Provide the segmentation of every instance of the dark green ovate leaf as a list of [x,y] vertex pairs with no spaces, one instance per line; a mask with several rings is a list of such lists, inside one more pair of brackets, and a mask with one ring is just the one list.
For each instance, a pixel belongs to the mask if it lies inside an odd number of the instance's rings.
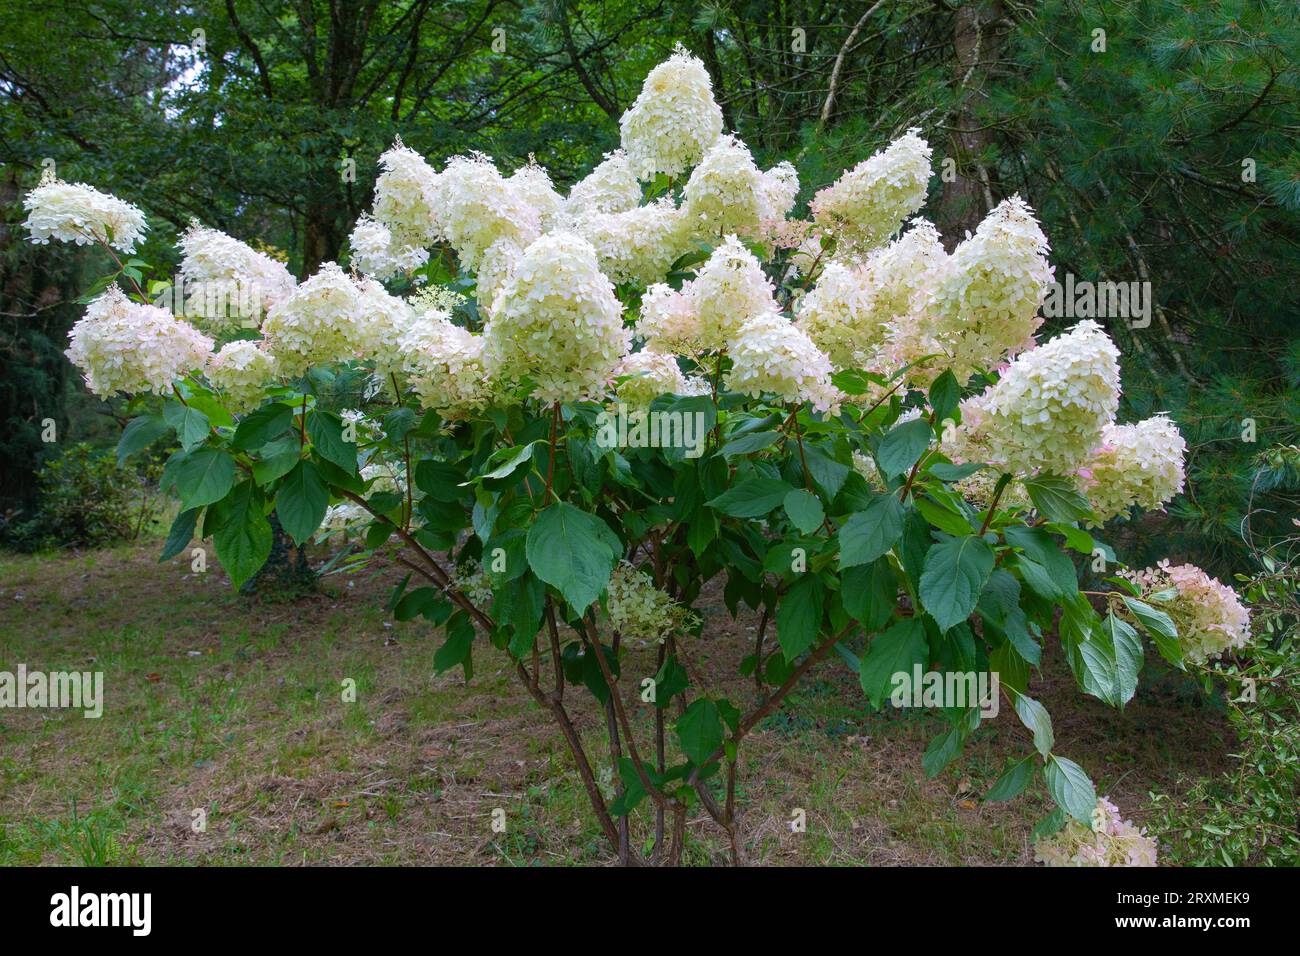
[[1032,779],[1035,767],[1035,757],[1031,754],[1017,761],[1011,762],[990,788],[983,798],[984,802],[1001,802],[1009,800],[1021,793]]
[[1131,625],[1112,614],[1107,614],[1101,625],[1102,631],[1114,647],[1116,670],[1116,691],[1121,706],[1129,701],[1135,694],[1139,676],[1144,660],[1144,653],[1141,641],[1136,631]]
[[344,440],[344,424],[336,414],[316,409],[309,414],[307,428],[308,435],[316,452],[324,459],[336,465],[349,474],[356,475],[358,470],[357,455],[357,443]]
[[1176,625],[1166,613],[1134,598],[1123,596],[1123,600],[1131,612],[1155,643],[1162,657],[1180,669],[1185,669],[1183,654],[1178,638]]
[[1077,489],[1072,480],[1054,475],[1040,475],[1036,477],[1025,479],[1023,483],[1036,509],[1051,521],[1065,522],[1078,521],[1092,517],[1092,510],[1087,500]]
[[820,629],[822,619],[824,586],[816,575],[806,572],[793,585],[779,603],[776,620],[778,639],[787,661],[793,661],[812,646]]
[[784,500],[784,508],[792,523],[804,534],[811,534],[821,526],[826,516],[820,499],[809,491],[802,489],[797,489],[787,494]]
[[776,478],[752,477],[742,481],[715,498],[706,502],[708,506],[734,517],[751,518],[763,517],[782,504],[787,494],[793,489],[788,483]]
[[619,554],[619,548],[611,546],[612,533],[601,519],[564,502],[558,502],[541,512],[528,532],[525,551],[529,566],[541,580],[557,588],[574,610],[580,613],[586,610],[606,587]]
[[159,564],[169,560],[183,551],[193,538],[201,508],[193,508],[179,513],[172,524],[162,552],[159,558]]
[[244,480],[235,487],[228,496],[211,507],[207,524],[213,528],[213,538],[217,556],[230,578],[233,586],[238,590],[265,562],[270,554],[272,539],[271,527],[263,511],[263,499],[260,491],[251,480]]
[[891,549],[902,533],[904,514],[903,507],[891,493],[876,498],[867,509],[851,515],[838,532],[840,547],[839,568],[843,569],[875,561]]
[[777,432],[763,431],[765,432],[750,432],[728,442],[724,445],[719,453],[724,457],[730,457],[747,454],[768,448],[778,440],[780,436]]
[[678,719],[675,726],[682,751],[693,764],[700,766],[722,746],[724,731],[717,703],[707,698],[700,698],[693,702]]
[[275,496],[275,510],[283,528],[297,544],[301,545],[318,529],[328,507],[329,495],[328,489],[315,464],[309,460],[302,460],[285,477]]
[[168,431],[169,426],[162,417],[155,415],[144,415],[131,420],[125,428],[119,440],[116,451],[118,465],[122,464],[130,457],[146,448]]
[[889,478],[904,474],[913,466],[929,446],[933,433],[929,422],[923,418],[917,418],[896,426],[882,439],[876,453],[876,461],[881,472]]
[[448,619],[445,630],[447,636],[445,641],[434,655],[434,671],[439,674],[457,665],[464,667],[466,681],[472,677],[472,646],[475,633],[473,624],[466,612],[458,611]]
[[234,459],[225,451],[217,448],[200,447],[169,463],[169,472],[173,483],[181,498],[182,508],[186,510],[214,503],[226,497],[234,483],[235,469]]
[[965,737],[959,728],[951,727],[931,740],[923,754],[922,765],[926,776],[932,778],[936,776],[949,764],[960,755]]
[[898,584],[894,570],[887,559],[882,557],[869,564],[850,567],[841,573],[841,589],[842,603],[846,612],[860,623],[868,634],[878,631],[890,619],[898,605]]
[[936,422],[941,422],[950,417],[957,407],[960,399],[961,388],[954,374],[949,370],[945,370],[934,382],[931,386],[928,393],[929,403]]
[[1022,723],[1032,732],[1035,749],[1045,758],[1049,756],[1055,741],[1051,719],[1046,709],[1037,701],[1021,693],[1012,693],[1016,712]]
[[1053,755],[1048,758],[1044,768],[1045,778],[1049,791],[1058,805],[1072,817],[1087,826],[1091,826],[1093,812],[1098,804],[1094,786],[1088,776],[1079,765],[1065,758]]
[[203,413],[179,402],[168,402],[164,407],[164,417],[168,426],[174,429],[178,442],[187,451],[201,444],[207,437],[211,428],[209,420]]
[[953,539],[934,545],[927,554],[920,582],[919,595],[923,606],[943,632],[967,619],[974,610],[984,586],[993,570],[995,558],[991,548],[980,538],[974,536]]
[[896,675],[901,674],[912,680],[915,666],[925,667],[928,656],[928,645],[924,627],[917,618],[907,618],[896,623],[873,640],[868,651],[861,659],[859,678],[862,689],[874,707],[879,708],[891,690]]
[[235,450],[246,451],[258,448],[285,432],[291,426],[294,415],[293,410],[283,404],[273,403],[263,406],[245,415],[237,425],[231,445]]

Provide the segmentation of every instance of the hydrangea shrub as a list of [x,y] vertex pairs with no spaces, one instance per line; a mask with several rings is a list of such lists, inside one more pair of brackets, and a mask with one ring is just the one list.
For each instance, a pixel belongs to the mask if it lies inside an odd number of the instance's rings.
[[[383,555],[405,569],[388,605],[399,620],[423,618],[443,631],[435,666],[471,673],[476,656],[500,653],[563,734],[603,832],[623,862],[678,862],[689,809],[700,805],[745,854],[735,787],[743,741],[819,661],[842,660],[856,670],[866,705],[881,706],[897,673],[992,674],[1033,743],[996,781],[986,800],[1009,800],[1039,780],[1059,807],[1040,827],[1040,860],[1151,863],[1156,849],[1097,794],[1085,770],[1058,751],[1049,714],[1029,693],[1046,641],[1058,640],[1082,691],[1120,708],[1133,696],[1148,647],[1181,668],[1245,644],[1250,620],[1232,591],[1189,566],[1125,572],[1096,532],[1138,506],[1156,509],[1182,489],[1184,442],[1168,417],[1119,424],[1120,354],[1102,327],[1088,320],[1050,341],[1038,342],[1039,311],[1053,277],[1048,242],[1026,202],[1010,197],[949,253],[923,218],[932,149],[914,129],[813,196],[808,220],[792,218],[799,179],[789,163],[761,171],[740,139],[725,132],[704,65],[681,49],[653,71],[621,124],[622,145],[563,195],[534,162],[508,175],[483,154],[454,157],[438,169],[400,141],[382,155],[372,211],[356,223],[348,268],[330,262],[300,284],[265,253],[196,223],[181,239],[181,274],[200,287],[240,285],[239,308],[178,314],[151,304],[142,261],[126,260],[74,329],[68,355],[96,394],[154,392],[166,397],[162,413],[133,420],[121,440],[126,455],[170,428],[180,443],[162,478],[182,502],[163,557],[208,537],[236,588],[257,571],[271,550],[271,512],[295,541],[352,539],[356,566]],[[89,188],[46,179],[27,199],[32,240],[85,241],[129,254],[147,225],[139,209]],[[730,614],[757,613],[757,635],[739,667],[763,690],[754,704],[701,687],[691,660],[706,626],[695,605],[714,581]],[[931,776],[953,762],[984,718],[978,701],[944,707],[947,724],[923,756]],[[605,713],[609,762],[596,757],[573,719],[572,695],[592,694]],[[367,382],[356,410],[332,411],[323,391],[342,374]],[[1081,591],[1080,564],[1101,561],[1111,591]],[[629,649],[652,648],[655,668],[636,674]]]

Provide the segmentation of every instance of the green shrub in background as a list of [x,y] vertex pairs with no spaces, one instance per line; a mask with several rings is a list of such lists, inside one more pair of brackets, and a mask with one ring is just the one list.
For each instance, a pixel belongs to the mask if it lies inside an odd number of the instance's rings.
[[25,521],[20,513],[15,515],[0,528],[4,544],[23,550],[103,546],[137,538],[150,519],[158,515],[160,504],[155,490],[160,471],[156,464],[147,463],[139,469],[119,463],[112,453],[99,450],[84,442],[67,447],[62,454],[43,465],[38,473],[38,501],[35,513]]

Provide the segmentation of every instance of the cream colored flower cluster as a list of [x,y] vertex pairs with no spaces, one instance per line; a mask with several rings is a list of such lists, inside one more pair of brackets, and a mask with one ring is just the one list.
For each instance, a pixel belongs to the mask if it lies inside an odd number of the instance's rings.
[[989,390],[962,403],[962,423],[945,442],[944,451],[955,461],[983,461],[1012,474],[1030,475],[1040,471],[1066,476],[1083,465],[1100,442],[1104,428],[1114,420],[1119,398],[1118,350],[1096,322],[1082,321],[1069,332],[1020,355]]
[[375,184],[374,218],[389,229],[397,245],[424,248],[436,241],[440,234],[437,211],[438,205],[439,176],[418,152],[403,145],[399,137],[393,146],[379,157],[381,172]]
[[770,392],[789,402],[809,402],[820,411],[836,411],[844,396],[831,384],[831,362],[796,325],[779,312],[769,311],[752,318],[741,326],[730,350],[732,366],[727,376],[728,389],[755,396]]
[[452,578],[454,587],[466,596],[475,607],[481,610],[487,610],[491,605],[494,597],[490,577],[480,562],[466,561],[455,568]]
[[350,264],[357,271],[380,280],[420,268],[428,261],[428,250],[398,241],[388,227],[371,216],[363,214],[358,220],[350,236],[351,257]]
[[507,385],[528,378],[533,384],[532,395],[546,403],[603,397],[618,363],[630,348],[631,332],[623,327],[621,305],[608,278],[601,274],[593,246],[575,233],[556,232],[536,240],[526,250],[496,299],[494,313],[484,329],[484,363],[492,379]]
[[217,230],[204,227],[192,219],[189,227],[181,236],[178,243],[182,253],[181,273],[185,295],[187,316],[194,316],[204,327],[218,332],[239,326],[243,319],[257,320],[270,308],[292,293],[297,283],[284,264],[236,239]]
[[930,161],[932,150],[916,129],[911,129],[902,137],[845,173],[834,183],[820,190],[813,198],[810,208],[817,226],[837,239],[846,252],[850,249],[866,251],[888,240],[907,218],[919,210],[924,203],[931,170]]
[[656,588],[651,577],[624,560],[614,568],[607,588],[605,605],[611,627],[625,638],[651,643],[661,641],[671,634],[689,627],[695,618],[690,611],[676,602],[666,593]]
[[773,285],[766,276],[757,258],[732,234],[718,245],[696,275],[682,290],[698,319],[700,347],[707,351],[729,349],[743,325],[753,318],[777,311]]
[[1233,589],[1213,578],[1196,566],[1188,564],[1173,566],[1164,559],[1155,567],[1136,572],[1126,571],[1120,573],[1141,588],[1143,600],[1168,614],[1177,628],[1179,642],[1186,660],[1199,663],[1219,657],[1230,650],[1245,647],[1251,639],[1249,611],[1241,603]]
[[443,318],[421,316],[405,330],[400,342],[403,369],[423,407],[434,411],[445,420],[463,419],[482,409],[491,399],[491,386],[483,364],[483,337],[475,335]]
[[618,400],[631,408],[644,408],[649,406],[653,400],[661,396],[686,394],[688,385],[674,357],[647,349],[625,355],[615,372],[616,385],[615,392]]
[[636,325],[636,333],[649,349],[666,354],[676,354],[695,358],[704,350],[701,340],[700,319],[689,297],[665,283],[657,283],[647,288],[642,297],[639,318]]
[[1159,415],[1133,424],[1120,425],[1110,424],[1103,429],[1100,446],[1077,475],[1076,480],[1081,492],[1087,496],[1099,523],[1124,514],[1134,505],[1150,510],[1159,509],[1183,489],[1186,443],[1175,424],[1166,416]]
[[144,213],[136,206],[82,183],[70,183],[59,180],[52,170],[46,169],[38,185],[25,197],[23,205],[29,211],[25,224],[33,243],[44,244],[53,239],[81,245],[104,242],[124,253],[132,253],[148,228]]
[[720,108],[714,99],[710,77],[702,62],[679,45],[672,56],[649,72],[636,100],[620,121],[622,146],[632,170],[639,179],[649,181],[659,172],[675,178],[700,161],[722,132],[723,120]]
[[174,381],[202,368],[212,351],[213,341],[164,309],[131,301],[119,288],[113,286],[88,304],[84,316],[72,328],[66,356],[83,374],[86,385],[96,395],[107,398],[117,392],[129,394],[141,392],[171,394]]
[[565,204],[565,211],[570,217],[576,218],[594,213],[614,214],[628,211],[640,204],[642,196],[641,187],[624,151],[620,149],[609,154],[583,179],[572,186]]
[[325,263],[317,273],[295,288],[292,293],[269,310],[262,329],[267,348],[277,358],[282,372],[288,376],[301,375],[313,366],[326,365],[357,357],[363,341],[364,301],[358,284],[334,263]]
[[539,185],[531,172],[518,183],[503,177],[489,157],[479,154],[452,158],[439,176],[435,210],[442,237],[455,250],[464,269],[473,272],[477,270],[484,252],[500,239],[509,239],[524,249],[541,234],[543,209],[532,205],[525,192]]
[[974,234],[958,245],[951,256],[938,261],[921,318],[947,358],[944,363],[964,383],[974,371],[993,368],[1009,357],[1034,345],[1034,333],[1043,321],[1038,313],[1053,279],[1053,270],[1047,260],[1048,244],[1031,209],[1016,195],[1000,203],[980,224]]
[[793,167],[786,163],[766,173],[759,171],[746,145],[734,136],[719,136],[692,172],[683,190],[682,218],[686,232],[693,237],[716,238],[731,233],[759,239],[789,212],[798,191],[798,179]]
[[670,267],[689,247],[683,226],[684,219],[669,197],[664,197],[656,202],[617,213],[591,213],[575,219],[575,231],[589,242],[596,251],[601,269],[614,283],[634,282],[643,285],[650,285],[665,275]]
[[211,357],[205,370],[205,374],[210,384],[223,395],[228,410],[238,414],[258,406],[276,379],[277,365],[275,358],[255,341],[237,340],[227,344]]
[[1105,797],[1099,797],[1090,828],[1072,819],[1059,832],[1034,842],[1034,860],[1051,867],[1153,867],[1157,865],[1157,844],[1144,830],[1122,819],[1118,807]]

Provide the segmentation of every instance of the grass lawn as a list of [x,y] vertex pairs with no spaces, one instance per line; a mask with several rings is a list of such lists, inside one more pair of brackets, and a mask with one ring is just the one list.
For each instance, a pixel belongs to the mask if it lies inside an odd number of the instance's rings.
[[[386,567],[324,580],[321,594],[292,603],[265,603],[236,596],[214,560],[205,574],[191,573],[188,556],[157,564],[158,541],[74,555],[0,556],[0,670],[102,670],[106,698],[102,719],[85,719],[78,710],[0,710],[0,864],[603,864],[611,862],[562,739],[521,687],[501,653],[480,644],[471,682],[458,671],[434,678],[432,660],[441,638],[425,622],[393,623],[382,608],[398,570]],[[738,795],[750,861],[768,864],[1030,864],[1030,829],[1051,807],[1041,786],[1005,805],[978,801],[1008,759],[1030,750],[1029,735],[1008,707],[976,732],[965,756],[932,781],[921,771],[921,753],[943,724],[939,716],[919,711],[867,712],[854,674],[835,658],[815,668],[784,708],[743,745]],[[1137,697],[1122,714],[1079,694],[1053,647],[1031,691],[1053,714],[1059,752],[1080,762],[1129,817],[1143,821],[1151,789],[1178,792],[1180,779],[1222,767],[1234,741],[1222,715],[1176,675],[1149,662]],[[749,705],[757,692],[736,668],[751,646],[755,620],[730,621],[717,595],[707,603],[704,637],[687,648],[706,687]],[[726,841],[701,811],[691,817],[685,863],[724,862]],[[604,716],[585,689],[571,688],[566,699],[589,740],[603,733]],[[628,675],[653,674],[654,648],[634,649],[622,669]],[[792,833],[789,823],[797,807],[807,812],[807,832]],[[507,813],[504,835],[489,826],[496,807]],[[356,681],[356,703],[342,701],[345,678]],[[626,679],[627,708],[644,708]],[[196,809],[207,814],[203,833],[192,827]]]

